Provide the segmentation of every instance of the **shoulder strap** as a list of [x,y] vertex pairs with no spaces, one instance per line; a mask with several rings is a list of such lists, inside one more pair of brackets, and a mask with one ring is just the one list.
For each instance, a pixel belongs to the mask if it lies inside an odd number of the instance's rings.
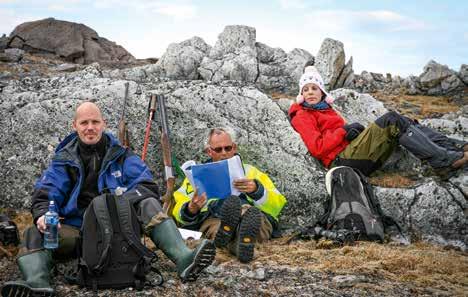
[[[104,249],[102,253],[96,266],[92,267],[90,273],[101,273],[109,257],[111,248],[111,243],[113,234],[113,230],[111,221],[106,201],[106,197],[107,193],[94,198],[92,202],[97,221],[102,235]],[[90,269],[88,266],[88,270]]]
[[117,210],[119,218],[119,222],[122,234],[129,244],[131,246],[142,256],[150,259],[154,257],[154,253],[142,244],[140,239],[135,234],[133,229],[132,218],[131,205],[129,200],[122,196],[113,195]]
[[366,177],[358,170],[354,169],[359,176],[363,185],[365,191],[369,199],[372,206],[381,218],[384,226],[384,229],[386,229],[390,226],[395,226],[400,234],[401,235],[403,236],[402,230],[398,223],[391,217],[387,215],[385,215],[380,205],[380,203],[376,197],[374,191],[372,187],[368,182]]

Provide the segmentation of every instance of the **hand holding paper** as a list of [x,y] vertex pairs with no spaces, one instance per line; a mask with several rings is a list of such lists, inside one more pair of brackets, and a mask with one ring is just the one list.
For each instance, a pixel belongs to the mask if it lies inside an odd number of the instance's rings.
[[[243,190],[241,191],[235,186],[233,181],[238,179],[245,180],[245,175],[240,156],[236,155],[234,157],[224,160],[196,165],[194,161],[187,161],[181,166],[193,187],[198,189],[201,193],[205,193],[208,199],[213,198],[224,199],[232,195],[239,195]],[[251,182],[241,181],[241,186],[247,186],[250,190],[252,187]],[[253,182],[255,187],[256,187],[255,181]]]
[[195,214],[197,214],[207,201],[206,193],[201,194],[199,197],[197,189],[195,189],[194,194],[191,201],[189,202],[188,207],[189,212],[194,215]]
[[240,178],[233,181],[233,184],[236,189],[243,193],[251,193],[256,191],[257,190],[257,186],[254,180],[253,179],[241,178]]

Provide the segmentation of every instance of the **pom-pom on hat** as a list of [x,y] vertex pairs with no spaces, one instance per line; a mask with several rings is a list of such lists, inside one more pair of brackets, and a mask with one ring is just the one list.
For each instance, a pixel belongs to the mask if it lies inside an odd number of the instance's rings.
[[333,103],[334,99],[325,89],[324,83],[322,77],[318,71],[314,66],[307,66],[304,70],[304,72],[299,81],[299,93],[296,99],[297,103],[300,104],[304,102],[304,98],[302,94],[302,90],[305,85],[311,83],[316,84],[325,95],[325,102],[329,104]]

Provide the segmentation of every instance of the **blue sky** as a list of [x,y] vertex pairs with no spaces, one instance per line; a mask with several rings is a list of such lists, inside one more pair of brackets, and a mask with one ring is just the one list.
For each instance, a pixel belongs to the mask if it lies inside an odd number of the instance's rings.
[[347,60],[353,55],[355,73],[359,73],[363,70],[407,76],[421,74],[425,64],[432,59],[458,72],[462,63],[468,64],[468,2],[460,1],[346,1],[321,0],[311,1],[296,0],[218,1],[166,0],[159,1],[143,0],[124,1],[116,0],[0,0],[0,33],[9,34],[19,23],[50,17],[84,24],[95,30],[98,34],[123,46],[137,58],[160,57],[170,43],[182,41],[197,35],[213,46],[226,25],[248,25],[256,28],[257,41],[289,51],[295,48],[305,49],[315,56],[324,38],[328,37],[343,41]]

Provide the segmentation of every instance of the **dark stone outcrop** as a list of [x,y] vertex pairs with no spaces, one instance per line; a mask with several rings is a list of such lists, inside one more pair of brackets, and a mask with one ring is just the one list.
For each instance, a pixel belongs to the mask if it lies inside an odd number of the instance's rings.
[[131,62],[136,59],[121,46],[100,36],[92,29],[82,24],[58,20],[51,18],[36,21],[23,23],[16,27],[11,34],[7,46],[11,48],[19,48],[31,53],[36,53],[50,55],[55,55],[67,61],[75,63],[86,64],[94,62]]

